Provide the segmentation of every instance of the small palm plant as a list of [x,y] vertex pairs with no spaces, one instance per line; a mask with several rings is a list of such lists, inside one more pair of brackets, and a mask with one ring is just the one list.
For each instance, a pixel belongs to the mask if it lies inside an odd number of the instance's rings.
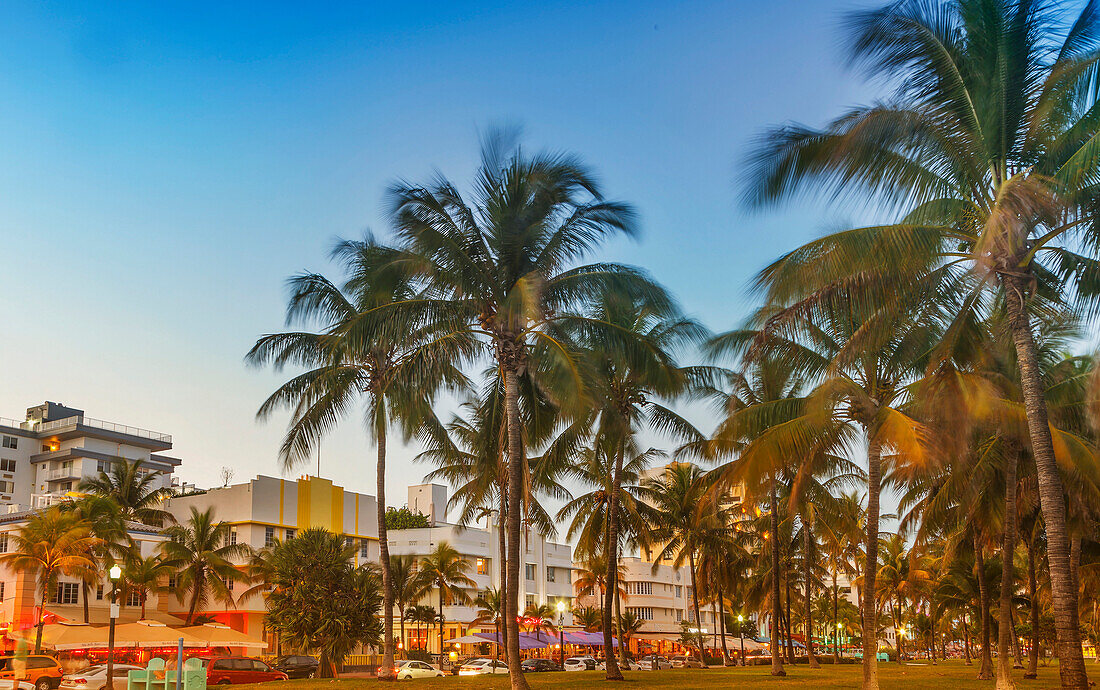
[[190,625],[197,613],[212,597],[231,606],[236,604],[227,583],[247,580],[245,571],[235,565],[231,559],[248,557],[249,548],[243,544],[229,544],[230,524],[214,521],[212,508],[201,512],[192,506],[189,518],[186,522],[170,526],[164,532],[169,539],[161,545],[164,563],[178,573],[176,595],[181,604],[189,594],[190,600],[187,620]]
[[476,583],[467,575],[471,566],[447,541],[441,541],[429,555],[421,559],[419,569],[428,583],[439,592],[439,610],[438,617],[440,650],[443,650],[443,628],[444,622],[443,607],[453,603],[466,604],[471,599],[464,588],[474,587]]

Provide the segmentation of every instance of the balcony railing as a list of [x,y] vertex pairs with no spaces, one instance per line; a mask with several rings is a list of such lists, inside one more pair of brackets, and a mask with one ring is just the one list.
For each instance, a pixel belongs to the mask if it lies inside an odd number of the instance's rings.
[[78,478],[81,476],[74,468],[55,469],[48,472],[46,478],[47,481],[53,481],[74,478]]
[[33,430],[33,423],[22,420],[18,420],[4,417],[0,417],[0,426],[18,429],[29,430]]
[[39,423],[35,426],[35,430],[42,433],[47,433],[63,428],[74,427],[79,424],[85,426],[166,443],[172,443],[172,436],[164,433],[115,423],[83,416],[76,416],[68,418]]

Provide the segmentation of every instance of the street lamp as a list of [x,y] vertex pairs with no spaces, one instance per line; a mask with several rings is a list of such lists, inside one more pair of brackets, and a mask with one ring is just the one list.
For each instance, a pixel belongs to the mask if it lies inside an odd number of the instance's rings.
[[740,664],[743,668],[745,665],[745,659],[743,635],[743,630],[742,625],[744,618],[740,613],[737,617],[738,625],[738,630],[740,642]]
[[838,657],[842,657],[842,650],[840,646],[840,638],[843,627],[843,623],[837,622],[836,626],[837,628],[837,635],[835,643],[837,650]]
[[564,671],[564,620],[565,602],[559,599],[556,605],[558,613],[559,645],[560,655],[559,653],[561,667]]
[[116,564],[109,569],[108,575],[111,583],[108,650],[106,676],[105,685],[108,689],[113,687],[113,661],[115,638],[115,628],[116,620],[119,614],[119,605],[117,602],[117,584],[122,575],[122,569]]

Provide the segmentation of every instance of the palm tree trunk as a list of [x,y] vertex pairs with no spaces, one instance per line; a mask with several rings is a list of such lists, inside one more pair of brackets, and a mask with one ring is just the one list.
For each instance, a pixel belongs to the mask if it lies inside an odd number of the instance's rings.
[[[507,514],[507,496],[506,487],[502,485],[500,489],[500,495],[498,535],[500,582],[499,586],[505,597],[509,591],[507,581],[508,577],[507,562],[506,524]],[[495,647],[495,655],[499,655],[503,648],[505,664],[508,663],[507,650],[500,645],[501,639],[501,626],[502,620],[498,620],[497,631],[497,639],[498,643]],[[505,627],[505,636],[508,634]],[[501,611],[501,619],[504,611]]]
[[973,538],[974,544],[975,564],[979,589],[979,613],[981,620],[981,655],[978,679],[984,680],[993,679],[993,668],[991,654],[991,645],[990,594],[984,568],[984,562],[983,549],[976,532]]
[[778,516],[778,504],[776,479],[773,473],[770,486],[770,514],[772,586],[771,601],[772,617],[773,621],[770,647],[771,655],[771,676],[785,676],[779,643],[780,615],[781,608],[780,597],[778,538],[779,521]]
[[1011,636],[1013,647],[1013,657],[1014,661],[1013,665],[1013,669],[1020,669],[1024,668],[1022,661],[1022,657],[1019,637],[1017,634],[1017,628],[1015,624],[1015,612],[1010,610]]
[[795,661],[792,630],[791,601],[790,570],[788,562],[787,573],[788,577],[784,580],[786,599],[785,626],[785,641],[788,660],[790,664],[794,665]]
[[[524,456],[521,428],[521,420],[518,404],[518,362],[503,362],[505,371],[505,404],[508,445],[508,530],[507,586],[504,611],[507,659],[512,690],[529,690],[529,686],[520,667],[519,631],[517,626],[519,585],[521,514]],[[516,356],[516,352],[502,353],[502,357]],[[516,343],[507,343],[516,348]]]
[[836,636],[833,648],[834,665],[839,664],[840,660],[839,650],[840,640],[840,630],[838,626],[838,608],[839,594],[837,582],[837,572],[834,566],[832,575],[833,591],[833,611],[834,615],[832,631]]
[[973,665],[971,652],[968,619],[968,614],[964,613],[963,619],[964,641],[965,665]]
[[614,621],[612,619],[612,612],[617,593],[619,524],[619,490],[623,460],[623,450],[621,442],[616,448],[610,495],[608,499],[608,527],[606,549],[607,558],[606,589],[604,595],[603,628],[606,680],[625,680],[615,658],[613,640]]
[[812,567],[814,554],[813,539],[809,526],[805,523],[803,526],[806,555],[805,564],[805,592],[804,603],[805,619],[804,623],[805,631],[805,641],[809,666],[814,670],[821,667],[814,653],[812,637],[813,633],[812,622],[812,593],[813,589],[812,574]]
[[619,645],[619,658],[623,667],[629,668],[627,653],[629,648],[625,639],[622,625],[621,606],[621,594],[616,587],[615,598],[615,612],[616,628]]
[[1031,632],[1031,645],[1028,656],[1028,667],[1024,674],[1024,679],[1033,679],[1037,677],[1039,629],[1039,606],[1038,602],[1035,547],[1033,535],[1028,535],[1031,537],[1025,540],[1028,558],[1028,586],[1029,608],[1029,620]]
[[1016,686],[1012,678],[1012,666],[1009,646],[1015,637],[1011,622],[1012,614],[1012,598],[1015,588],[1014,556],[1016,544],[1016,481],[1018,457],[1014,452],[1007,457],[1005,472],[1005,514],[1002,544],[1002,570],[999,600],[998,655],[996,673],[996,690],[1014,690]]
[[[696,626],[701,630],[702,625],[700,612],[699,597],[696,574],[695,560],[693,551],[689,551],[689,563],[692,592]],[[707,668],[703,649],[705,637],[701,634],[699,637],[699,660],[703,668]]]
[[1005,277],[1007,314],[1015,345],[1031,445],[1036,468],[1041,509],[1048,542],[1047,546],[1053,613],[1057,635],[1056,643],[1062,687],[1085,690],[1088,684],[1080,638],[1078,615],[1078,592],[1073,586],[1070,570],[1070,547],[1066,524],[1066,510],[1063,487],[1056,463],[1036,345],[1024,297],[1029,284],[1026,277]]
[[[393,623],[394,591],[389,561],[388,540],[388,532],[385,522],[386,505],[385,500],[386,457],[387,434],[384,421],[380,421],[376,426],[375,432],[377,449],[376,472],[376,513],[379,548],[379,560],[382,579],[383,599],[383,656],[379,680],[390,681],[396,679],[393,638]],[[376,405],[383,404],[376,398]]]
[[401,611],[402,614],[399,621],[400,629],[400,638],[401,648],[406,651],[406,657],[407,655],[407,640],[405,628],[405,619],[403,607]]
[[896,639],[897,664],[904,665],[904,635],[899,633],[903,632],[899,625],[899,608],[891,604],[891,612],[893,623],[895,630],[898,635]]
[[201,594],[205,586],[205,575],[200,572],[195,578],[192,584],[193,588],[192,599],[187,619],[189,626],[194,619]]
[[34,654],[40,654],[44,623],[45,613],[45,606],[49,589],[50,582],[52,578],[52,572],[46,571],[44,574],[42,592],[36,624],[37,627]]
[[864,581],[862,585],[863,605],[863,661],[863,690],[878,690],[877,663],[877,606],[875,601],[876,587],[881,475],[881,449],[873,439],[868,448],[868,500],[866,521]]
[[144,620],[146,616],[147,591],[143,589],[141,596],[141,619]]
[[723,665],[729,665],[729,655],[726,637],[724,602],[723,594],[720,587],[717,592],[718,598],[719,620],[721,626],[723,661]]
[[442,665],[443,652],[444,620],[443,610],[444,602],[444,593],[442,583],[440,583],[439,592],[438,632],[440,663]]
[[[82,580],[81,585],[81,596],[83,607],[83,622],[87,624],[89,621],[90,614],[89,609],[89,597],[90,587],[88,582]],[[144,619],[144,612],[141,618]]]

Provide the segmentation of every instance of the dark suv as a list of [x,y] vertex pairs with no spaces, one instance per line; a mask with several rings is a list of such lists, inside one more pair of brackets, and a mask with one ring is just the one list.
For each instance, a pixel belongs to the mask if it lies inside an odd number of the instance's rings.
[[545,659],[532,658],[524,660],[521,664],[521,670],[526,673],[533,672],[545,672],[562,671],[561,667],[552,661]]
[[289,678],[314,678],[317,674],[319,663],[317,659],[311,656],[297,655],[285,655],[277,658],[273,663],[274,668],[287,674]]

